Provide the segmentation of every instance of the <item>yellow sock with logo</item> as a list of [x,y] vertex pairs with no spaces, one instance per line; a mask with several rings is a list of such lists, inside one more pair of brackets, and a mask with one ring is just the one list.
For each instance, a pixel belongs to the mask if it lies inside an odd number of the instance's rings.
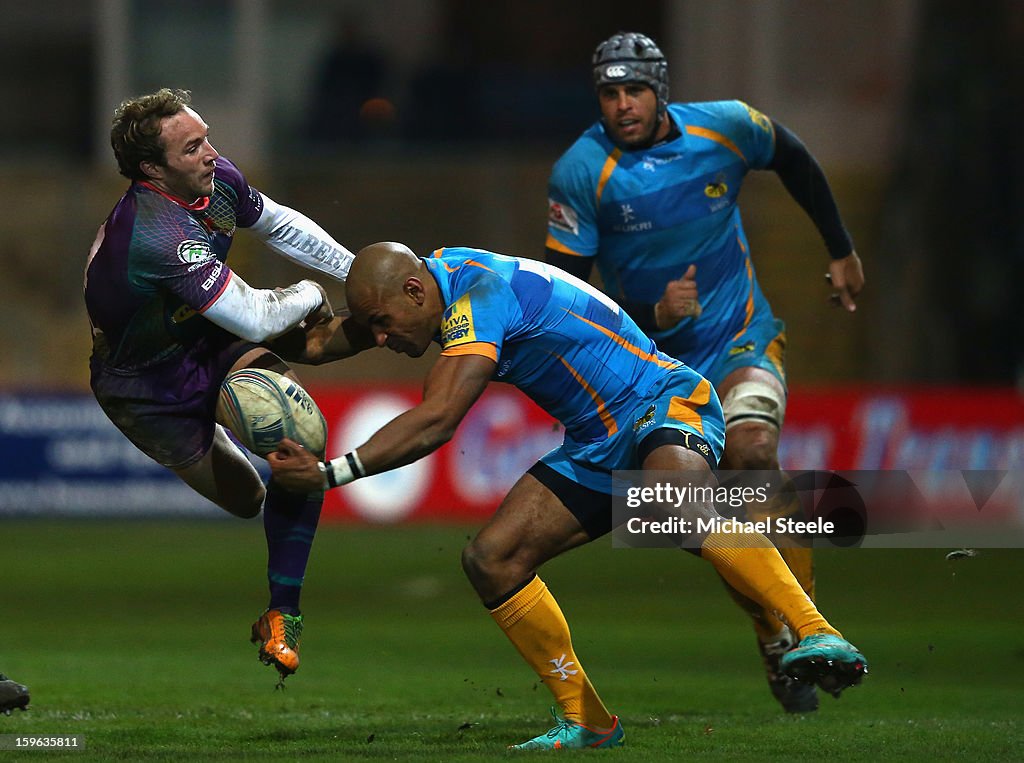
[[569,627],[555,599],[541,579],[537,576],[505,602],[490,611],[491,615],[522,656],[554,696],[566,719],[574,721],[596,731],[609,730],[613,724],[613,720],[588,679],[573,650]]
[[765,535],[760,533],[739,531],[738,523],[733,523],[734,532],[713,531],[708,534],[701,545],[701,556],[711,562],[722,577],[738,592],[762,606],[766,611],[788,625],[801,639],[809,635],[823,633],[841,636],[823,617],[788,567],[779,552]]

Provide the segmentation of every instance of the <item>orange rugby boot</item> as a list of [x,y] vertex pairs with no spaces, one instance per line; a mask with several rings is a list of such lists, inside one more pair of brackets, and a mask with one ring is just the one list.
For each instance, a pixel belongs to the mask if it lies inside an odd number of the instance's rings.
[[275,609],[268,609],[251,627],[251,642],[259,644],[258,658],[266,665],[273,665],[283,678],[294,673],[300,665],[299,647],[303,625],[303,616],[285,614]]

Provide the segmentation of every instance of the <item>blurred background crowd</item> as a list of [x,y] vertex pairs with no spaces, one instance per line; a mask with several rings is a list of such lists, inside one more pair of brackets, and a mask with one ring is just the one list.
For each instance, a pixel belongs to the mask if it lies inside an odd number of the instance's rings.
[[[1018,119],[1024,108],[1024,4],[1011,0],[723,0],[474,2],[470,0],[42,0],[37,3],[0,0],[0,81],[5,107],[0,112],[0,297],[2,301],[0,386],[9,389],[77,389],[86,387],[89,329],[81,298],[82,268],[96,230],[128,182],[117,175],[108,142],[109,118],[119,100],[164,86],[189,88],[217,149],[242,167],[251,183],[278,201],[308,213],[353,251],[377,240],[403,240],[422,255],[441,245],[468,245],[540,259],[546,230],[546,180],[552,163],[598,115],[588,65],[595,44],[620,28],[641,31],[656,39],[669,59],[672,101],[742,99],[794,130],[823,164],[864,264],[868,283],[853,321],[827,308],[826,253],[812,226],[770,173],[752,176],[741,202],[763,290],[788,326],[790,379],[798,383],[893,382],[1024,384],[1024,320],[1019,303],[1024,266],[1024,153]],[[306,379],[416,378],[422,367],[384,352],[304,373]],[[299,276],[292,266],[239,235],[230,262],[255,286],[285,285]],[[333,300],[343,303],[342,289],[328,284]]]

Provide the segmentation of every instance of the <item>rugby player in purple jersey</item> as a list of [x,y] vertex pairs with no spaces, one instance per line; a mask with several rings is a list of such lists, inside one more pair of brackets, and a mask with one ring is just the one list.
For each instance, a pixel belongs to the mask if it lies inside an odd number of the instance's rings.
[[299,604],[302,583],[323,500],[321,490],[300,496],[280,489],[272,479],[265,487],[257,471],[214,417],[221,383],[230,372],[247,367],[271,369],[298,381],[282,357],[262,344],[297,328],[309,329],[330,320],[334,314],[323,287],[308,279],[282,289],[253,289],[225,263],[236,229],[245,227],[275,252],[343,282],[354,256],[307,216],[275,202],[249,184],[234,163],[219,155],[209,140],[209,127],[192,107],[189,91],[165,89],[122,102],[114,112],[110,139],[120,172],[132,182],[99,230],[89,254],[85,275],[85,299],[92,328],[91,387],[107,417],[144,453],[173,472],[198,493],[235,516],[252,518],[262,510],[268,550],[269,607],[251,628],[262,662],[276,667],[282,678],[298,669],[302,619]]

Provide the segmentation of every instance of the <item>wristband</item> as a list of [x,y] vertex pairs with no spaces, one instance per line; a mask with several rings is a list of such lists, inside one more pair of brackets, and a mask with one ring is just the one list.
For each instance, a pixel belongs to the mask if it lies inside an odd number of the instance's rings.
[[351,451],[342,457],[330,461],[326,463],[320,462],[318,465],[325,478],[326,485],[325,490],[349,483],[359,478],[366,476],[366,472],[356,452]]

